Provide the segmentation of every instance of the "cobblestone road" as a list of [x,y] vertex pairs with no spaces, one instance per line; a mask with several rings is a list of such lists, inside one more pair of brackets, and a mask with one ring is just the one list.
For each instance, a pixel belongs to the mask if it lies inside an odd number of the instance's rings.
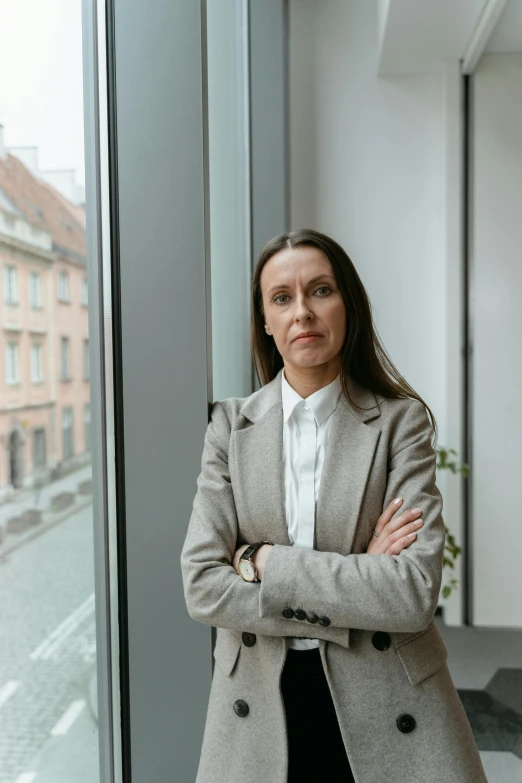
[[[88,741],[91,758],[97,747],[96,727],[89,711],[89,683],[95,669],[95,637],[92,506],[88,506],[4,558],[0,564],[0,745],[0,783],[39,783],[41,776],[33,769],[41,764],[41,751],[52,743],[55,755],[71,760],[81,726],[90,720]],[[97,783],[91,759],[88,778],[78,766],[69,783]]]

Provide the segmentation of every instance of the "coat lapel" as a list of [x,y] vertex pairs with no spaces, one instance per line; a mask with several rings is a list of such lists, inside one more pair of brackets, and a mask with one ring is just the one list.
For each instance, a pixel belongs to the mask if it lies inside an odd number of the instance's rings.
[[[367,421],[381,415],[374,393],[362,389],[350,381],[350,394],[357,404],[368,410],[355,412],[342,393],[334,413],[324,462],[317,504],[315,526],[315,549],[350,554],[366,486],[380,434],[380,429],[366,426]],[[250,517],[257,530],[262,529],[264,538],[283,545],[290,545],[285,514],[285,501],[282,453],[283,445],[283,416],[280,371],[273,380],[249,397],[240,412],[253,424],[234,433],[234,448],[244,510]]]
[[[322,551],[331,551],[346,555],[351,552],[367,483],[380,434],[380,428],[367,426],[365,421],[380,415],[378,407],[376,412],[354,412],[342,394],[333,416],[322,472],[316,511],[315,532],[315,549]],[[366,402],[370,398],[366,394]]]
[[240,431],[236,436],[236,447],[243,491],[243,495],[247,495],[247,506],[250,511],[250,517],[258,530],[266,530],[262,537],[276,543],[290,545],[285,514],[284,480],[282,462],[282,448],[283,414],[281,405],[276,405],[257,423],[245,430]]

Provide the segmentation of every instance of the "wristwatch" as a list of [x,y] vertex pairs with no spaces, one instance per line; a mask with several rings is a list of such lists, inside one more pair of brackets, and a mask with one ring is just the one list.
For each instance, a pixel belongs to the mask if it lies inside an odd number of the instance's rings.
[[274,544],[270,541],[266,540],[259,542],[250,545],[245,549],[240,558],[238,564],[238,572],[246,582],[258,582],[257,569],[251,558],[255,551],[263,544]]

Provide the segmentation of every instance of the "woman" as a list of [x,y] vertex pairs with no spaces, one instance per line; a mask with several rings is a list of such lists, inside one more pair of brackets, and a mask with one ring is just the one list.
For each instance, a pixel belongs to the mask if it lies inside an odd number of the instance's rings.
[[217,627],[215,662],[197,783],[305,783],[325,780],[364,783],[486,783],[475,740],[446,665],[447,651],[433,620],[440,587],[445,534],[440,493],[435,483],[436,454],[430,439],[437,429],[430,410],[396,370],[378,339],[367,294],[349,257],[334,240],[316,231],[301,230],[273,238],[260,253],[252,284],[252,351],[261,388],[246,398],[231,398],[214,403],[205,438],[201,470],[181,560],[185,598],[191,618]]

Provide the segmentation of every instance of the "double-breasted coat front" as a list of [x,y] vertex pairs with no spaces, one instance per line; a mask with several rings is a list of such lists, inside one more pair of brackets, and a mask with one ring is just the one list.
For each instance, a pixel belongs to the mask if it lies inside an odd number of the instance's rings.
[[[283,420],[280,371],[273,380],[247,398],[230,398],[214,403],[204,441],[201,471],[180,562],[187,610],[193,619],[216,627],[215,664],[196,783],[287,783],[288,758],[285,710],[279,683],[290,636],[319,638],[319,649],[349,761],[356,783],[487,783],[472,731],[447,668],[445,646],[433,619],[440,589],[445,535],[441,495],[435,483],[436,455],[431,443],[431,426],[424,406],[416,399],[390,399],[377,396],[349,380],[351,396],[364,410],[354,409],[342,393],[334,412],[317,501],[314,550],[290,546],[286,523],[282,456]],[[414,542],[397,556],[366,554],[373,528],[384,508],[397,496],[403,497],[402,510],[420,506],[424,523]],[[244,582],[231,564],[237,546],[266,539],[274,542],[260,583]],[[304,754],[322,753],[319,747],[303,747]]]

